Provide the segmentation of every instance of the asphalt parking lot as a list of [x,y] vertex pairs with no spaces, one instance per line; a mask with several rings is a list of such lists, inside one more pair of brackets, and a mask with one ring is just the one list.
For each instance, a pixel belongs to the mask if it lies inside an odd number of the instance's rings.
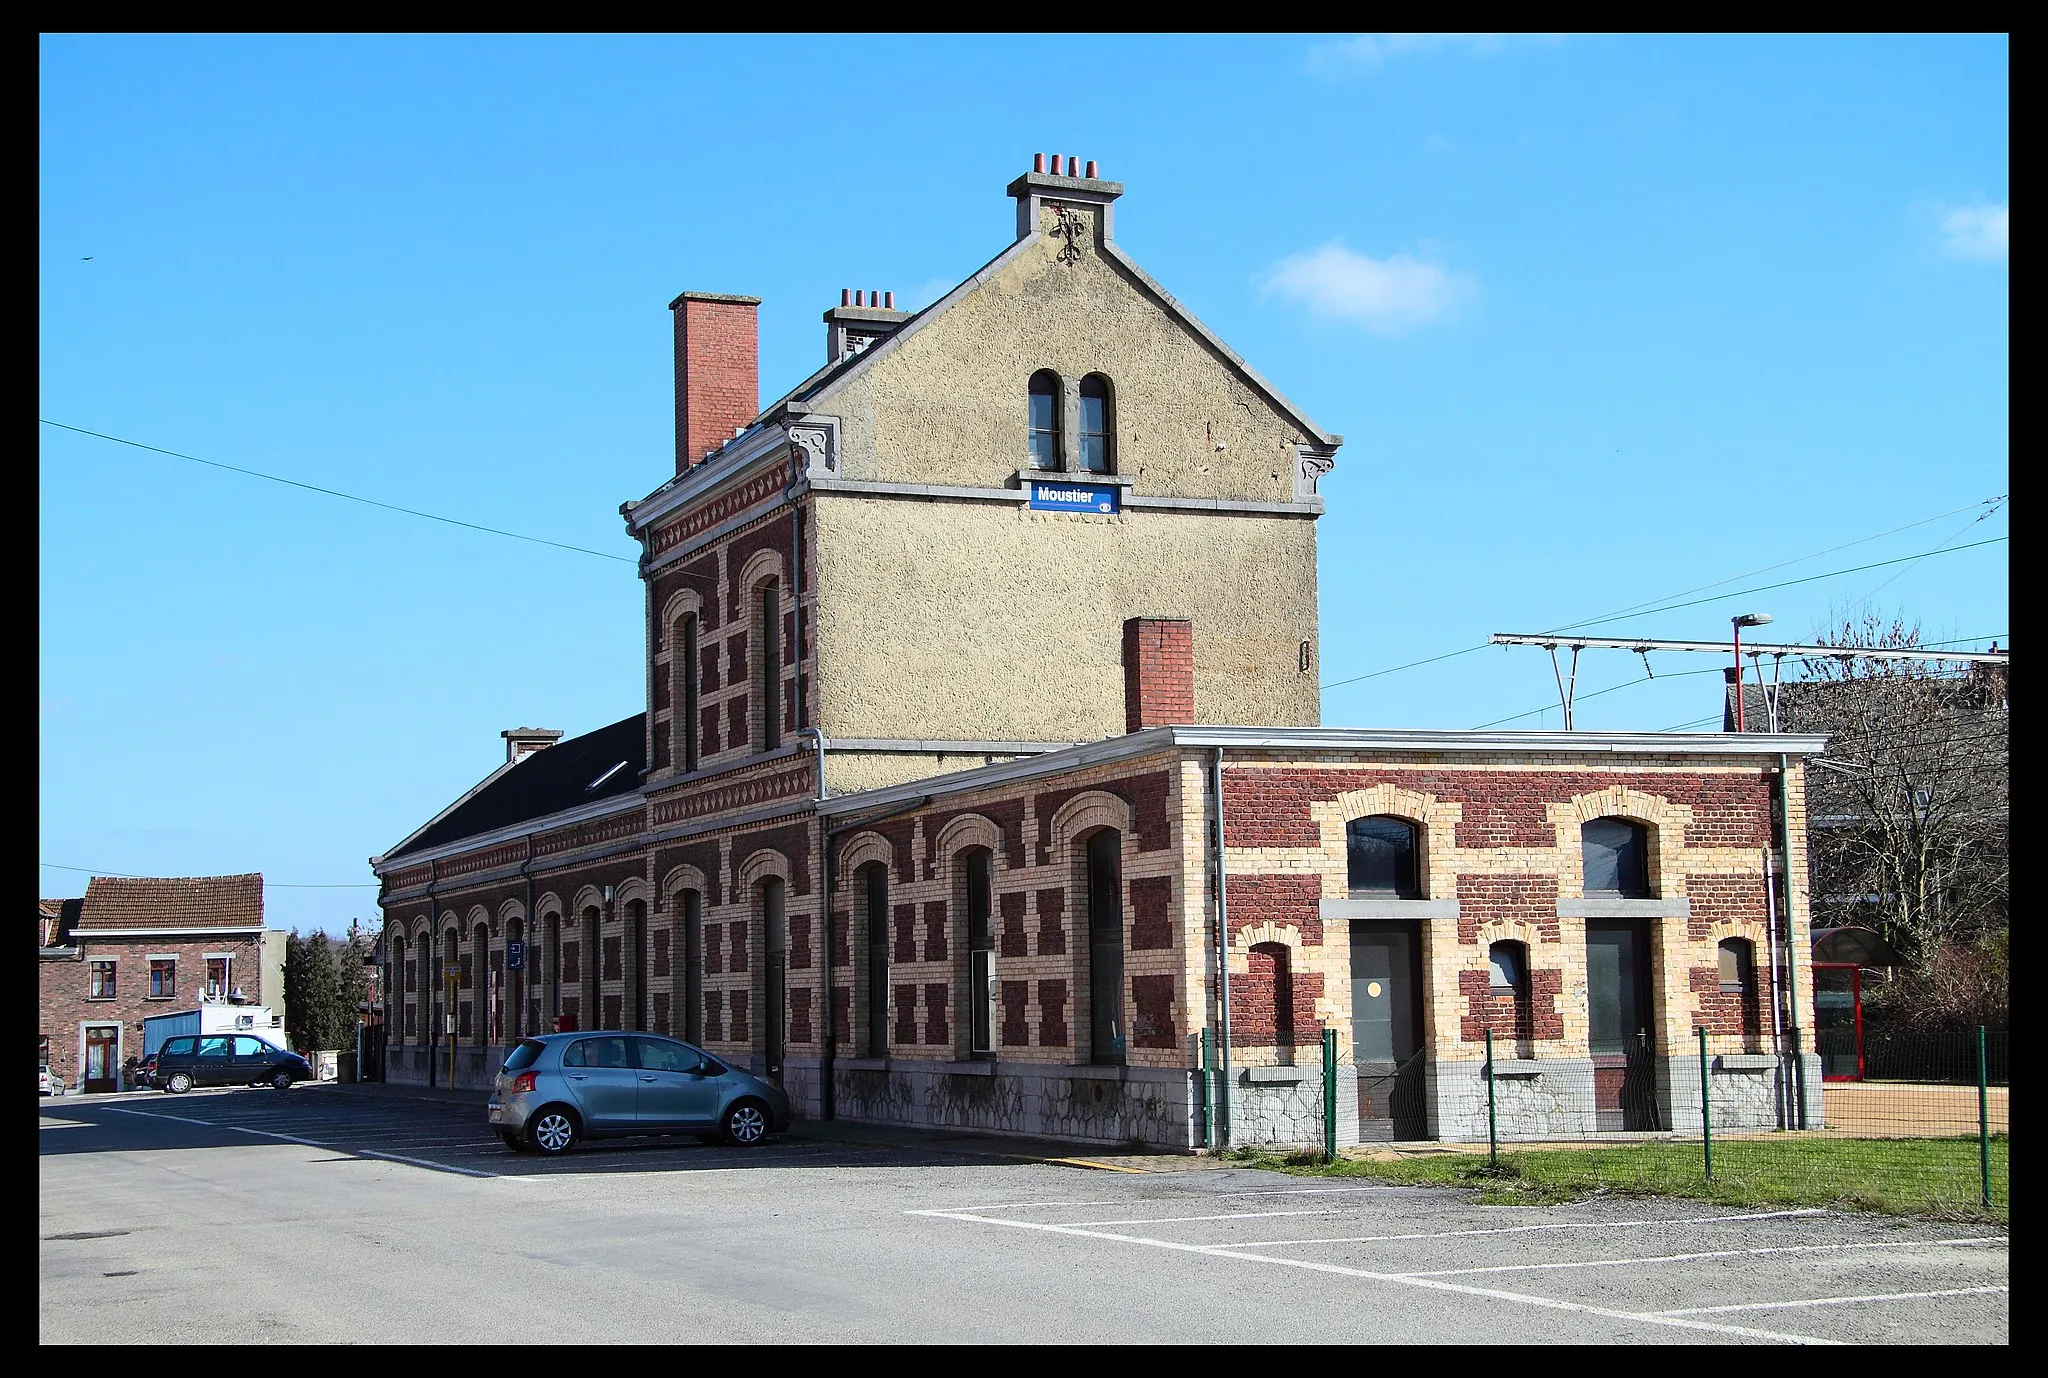
[[1254,1170],[1100,1171],[1060,1151],[1012,1141],[812,1128],[751,1151],[669,1140],[598,1142],[554,1161],[505,1152],[473,1106],[307,1086],[302,1089],[44,1100],[40,1171],[40,1335],[47,1342],[237,1338],[335,1342],[850,1341],[1840,1343],[2005,1343],[2009,1308],[2009,1240],[1997,1229],[1831,1212],[1730,1210],[1685,1201],[1599,1199],[1559,1206],[1479,1206],[1465,1192],[1288,1178]]

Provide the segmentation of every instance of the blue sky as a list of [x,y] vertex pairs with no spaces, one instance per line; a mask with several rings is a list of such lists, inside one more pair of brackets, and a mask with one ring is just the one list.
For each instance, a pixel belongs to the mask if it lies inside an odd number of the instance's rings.
[[[524,723],[587,731],[641,708],[641,599],[617,508],[672,473],[669,299],[683,288],[761,295],[763,395],[774,396],[818,363],[821,311],[852,285],[926,302],[1002,249],[1012,232],[1004,186],[1040,150],[1090,157],[1128,187],[1117,218],[1122,246],[1323,426],[1346,436],[1320,530],[1325,722],[1466,729],[1555,700],[1543,652],[1497,648],[1339,685],[1393,666],[1650,602],[1710,601],[1604,625],[1609,634],[1711,639],[1756,607],[1790,640],[1865,606],[1920,621],[1929,640],[2007,633],[2004,542],[1740,597],[1742,590],[2005,535],[2008,456],[2008,44],[2004,38],[1715,39],[1408,35],[1130,39],[44,37],[40,73],[39,415],[74,426],[624,557],[614,561],[437,525],[41,426],[39,435],[40,862],[151,875],[263,870],[273,925],[338,928],[375,904],[369,880],[365,863],[503,760],[499,730]],[[1583,702],[1580,727],[1663,729],[1717,712],[1710,661],[1664,656],[1656,680]],[[1588,653],[1584,691],[1643,678],[1634,656]],[[85,875],[45,867],[39,894],[80,894]],[[1503,725],[1557,727],[1556,708]]]

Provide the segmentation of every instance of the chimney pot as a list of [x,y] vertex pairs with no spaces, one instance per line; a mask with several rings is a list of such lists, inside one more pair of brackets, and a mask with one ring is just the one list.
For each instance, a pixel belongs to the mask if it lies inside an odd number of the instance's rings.
[[884,309],[895,310],[895,300],[893,291],[889,291],[885,295]]
[[865,289],[855,291],[853,303],[857,306],[861,306],[865,305]]
[[1066,159],[1066,176],[1075,177],[1079,175],[1081,164],[1077,156],[1069,154]]
[[843,307],[851,305],[851,289],[842,288],[841,299],[840,305]]
[[1089,160],[1086,164],[1085,176],[1089,179],[1096,179],[1098,175],[1098,164],[1096,160]]
[[1045,172],[1045,159],[1046,155],[1042,152],[1034,154],[1033,167],[1033,172],[1041,174]]

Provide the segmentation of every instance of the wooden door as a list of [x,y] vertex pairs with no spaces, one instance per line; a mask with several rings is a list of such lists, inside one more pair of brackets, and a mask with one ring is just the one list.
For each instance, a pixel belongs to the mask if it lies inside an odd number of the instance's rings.
[[111,1092],[119,1089],[119,1027],[112,1025],[88,1026],[86,1033],[84,1091],[88,1093]]

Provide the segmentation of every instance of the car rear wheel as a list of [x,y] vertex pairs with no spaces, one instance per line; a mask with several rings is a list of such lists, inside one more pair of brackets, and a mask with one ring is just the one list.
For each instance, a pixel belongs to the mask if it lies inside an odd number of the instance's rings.
[[764,1141],[768,1134],[770,1122],[766,1107],[757,1100],[742,1100],[728,1110],[723,1121],[724,1136],[728,1142],[736,1146],[749,1147],[757,1145]]
[[182,1094],[190,1090],[193,1084],[192,1079],[189,1074],[181,1071],[172,1073],[166,1083],[166,1089],[172,1093]]
[[535,1150],[546,1156],[556,1156],[566,1152],[574,1145],[579,1136],[579,1129],[574,1114],[563,1107],[551,1105],[542,1109],[527,1123],[526,1138]]
[[282,1069],[273,1074],[268,1084],[278,1091],[289,1090],[294,1083],[294,1079],[289,1071]]

